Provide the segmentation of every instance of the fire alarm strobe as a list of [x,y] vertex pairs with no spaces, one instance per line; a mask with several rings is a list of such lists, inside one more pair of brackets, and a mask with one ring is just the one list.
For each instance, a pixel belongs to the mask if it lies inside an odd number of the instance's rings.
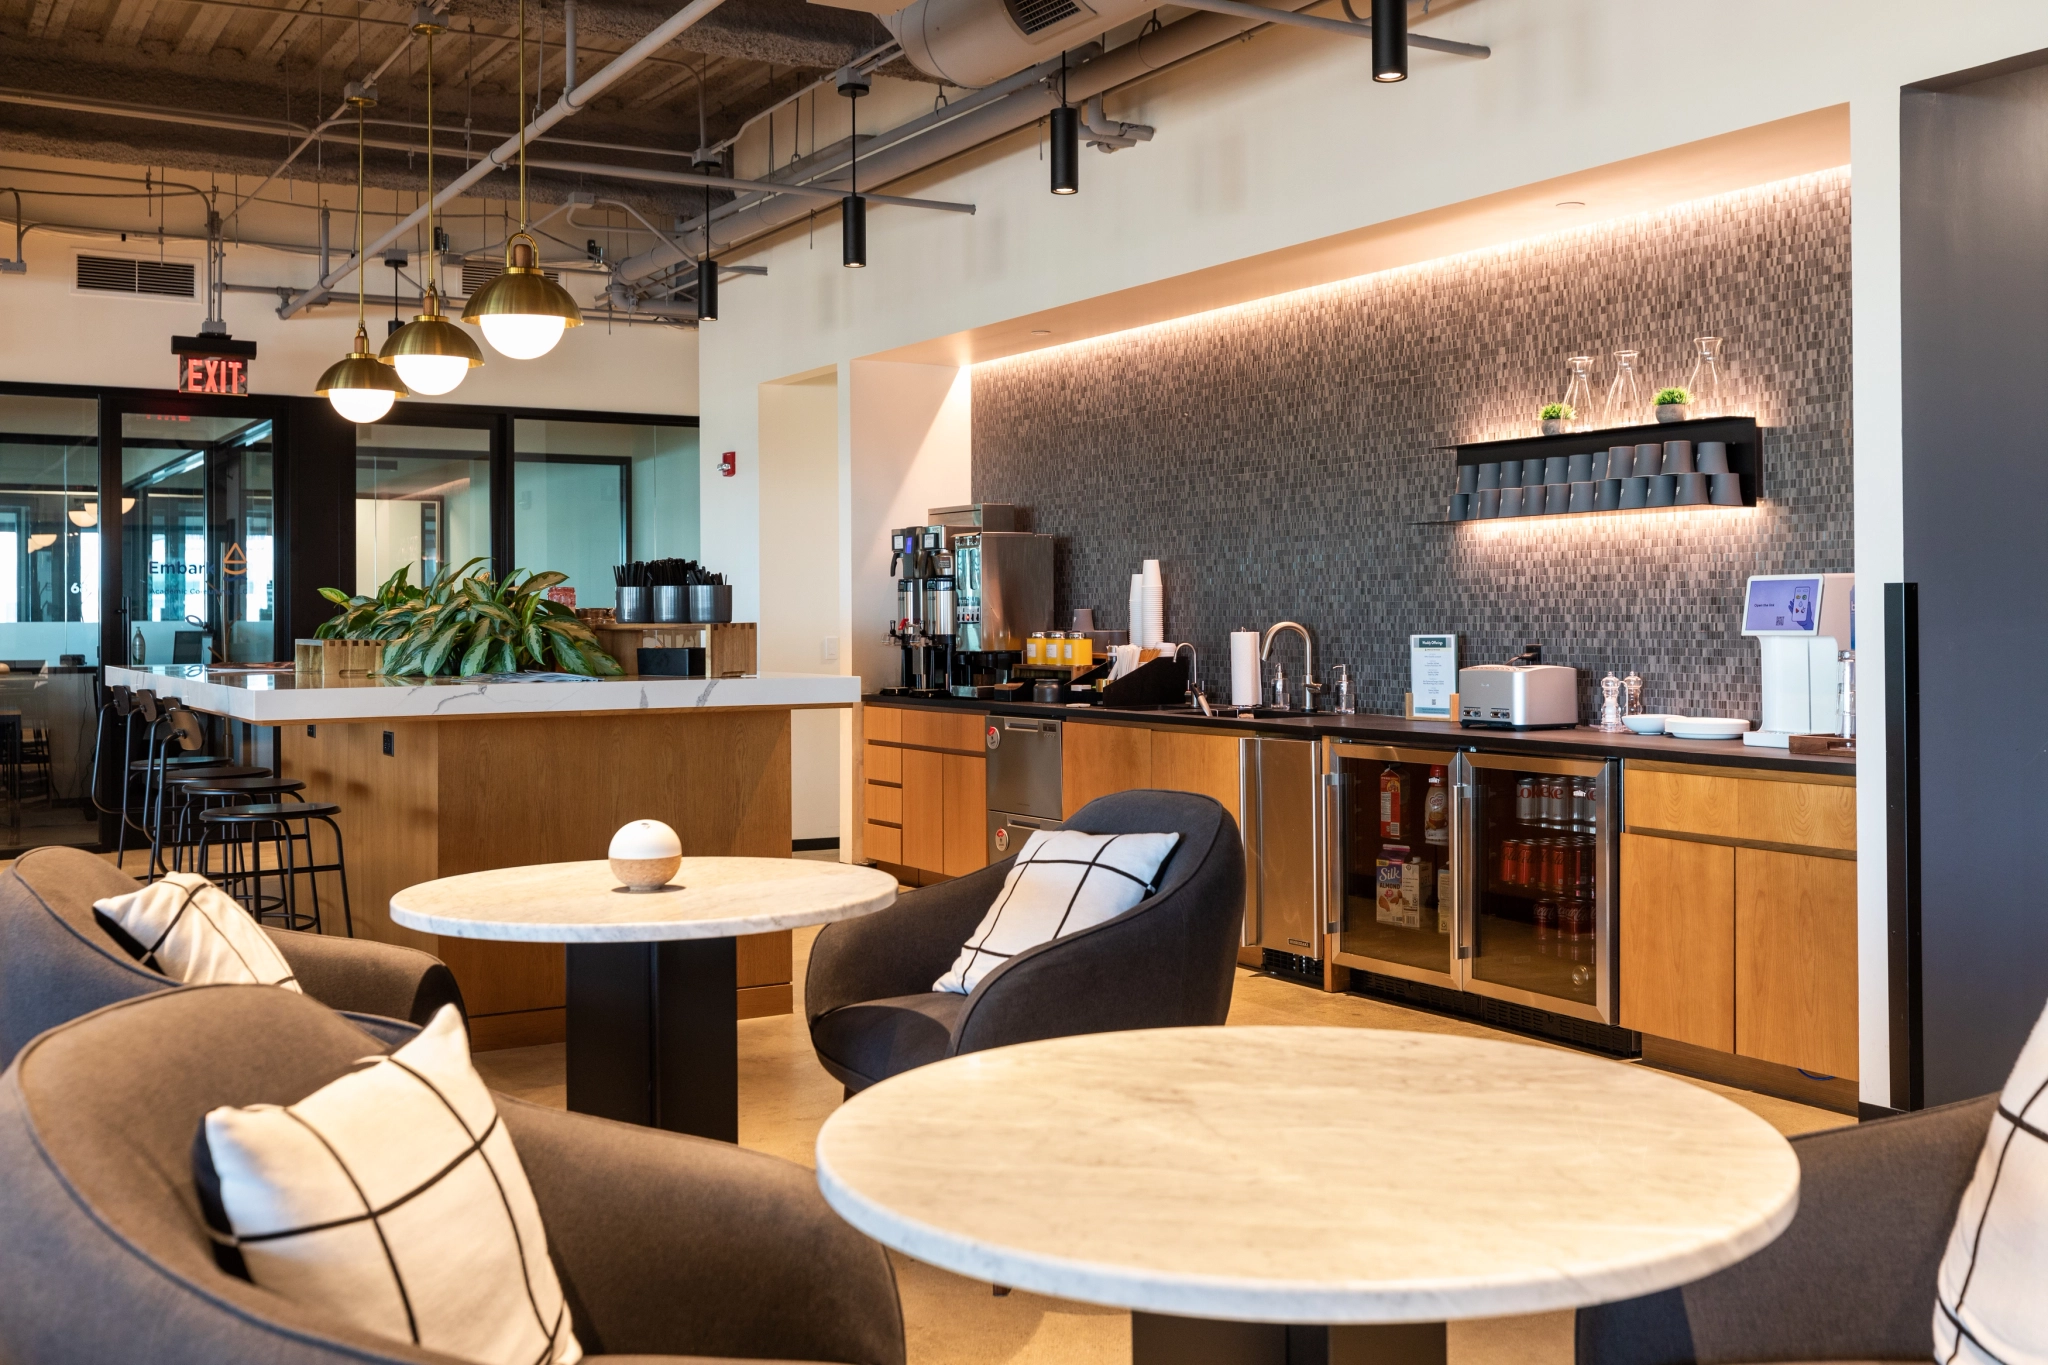
[[736,451],[726,451],[720,457],[718,468],[721,476],[730,478],[736,476]]

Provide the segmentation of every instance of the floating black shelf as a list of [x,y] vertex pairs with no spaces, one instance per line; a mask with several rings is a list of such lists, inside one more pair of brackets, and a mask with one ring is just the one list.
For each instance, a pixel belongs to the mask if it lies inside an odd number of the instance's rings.
[[[1605,451],[1614,446],[1631,446],[1677,440],[1691,440],[1696,450],[1701,441],[1718,441],[1726,444],[1730,471],[1739,476],[1744,506],[1754,506],[1761,493],[1760,427],[1752,416],[1699,419],[1463,444],[1454,446],[1457,467]],[[1714,504],[1695,504],[1678,506],[1636,509],[1628,511],[1728,511],[1736,508]],[[1530,514],[1541,517],[1611,515],[1614,508],[1594,511]],[[1463,525],[1446,517],[1413,523],[1419,525]],[[1466,518],[1470,520],[1492,520],[1505,518]]]

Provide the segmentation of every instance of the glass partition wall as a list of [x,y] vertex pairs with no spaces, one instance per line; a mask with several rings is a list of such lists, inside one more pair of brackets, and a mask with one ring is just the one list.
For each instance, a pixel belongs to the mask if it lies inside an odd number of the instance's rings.
[[514,421],[512,538],[519,568],[564,571],[579,607],[599,608],[615,606],[613,567],[630,559],[697,558],[699,551],[697,430],[693,427],[521,417]]
[[400,567],[411,566],[410,581],[424,586],[446,568],[457,568],[476,557],[492,568],[492,428],[488,426],[431,426],[387,422],[358,428],[356,444],[355,592],[369,596]]

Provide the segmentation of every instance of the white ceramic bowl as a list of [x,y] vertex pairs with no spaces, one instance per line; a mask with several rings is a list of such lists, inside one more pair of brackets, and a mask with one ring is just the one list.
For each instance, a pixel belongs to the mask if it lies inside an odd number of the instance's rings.
[[1657,735],[1665,733],[1667,721],[1672,718],[1663,714],[1638,714],[1623,716],[1623,722],[1629,730],[1641,735]]
[[608,852],[611,870],[623,886],[632,891],[654,891],[664,886],[680,867],[682,848],[679,837],[670,826],[656,820],[638,820],[621,827],[612,838]]
[[1751,724],[1747,719],[1720,717],[1674,717],[1667,718],[1666,732],[1675,738],[1699,740],[1725,740],[1738,738],[1749,730]]

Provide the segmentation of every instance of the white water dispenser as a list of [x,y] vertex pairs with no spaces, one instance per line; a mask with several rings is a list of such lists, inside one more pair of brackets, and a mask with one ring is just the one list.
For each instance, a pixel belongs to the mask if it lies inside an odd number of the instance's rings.
[[1753,575],[1747,581],[1741,634],[1759,639],[1762,669],[1761,728],[1743,736],[1747,745],[1785,748],[1791,735],[1839,733],[1843,652],[1853,649],[1854,574]]

